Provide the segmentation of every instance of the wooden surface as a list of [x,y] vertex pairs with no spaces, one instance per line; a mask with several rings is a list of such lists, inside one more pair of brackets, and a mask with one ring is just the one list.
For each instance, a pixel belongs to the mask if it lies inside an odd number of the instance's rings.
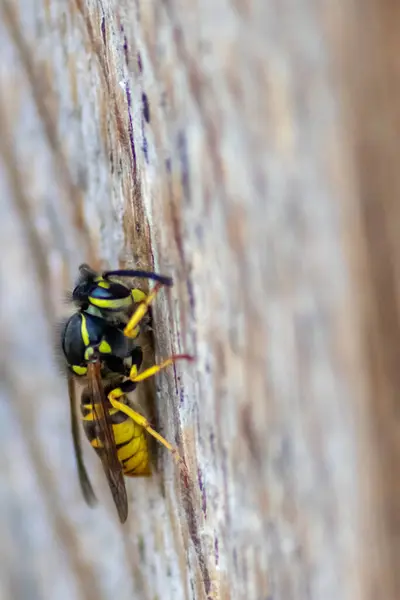
[[[0,303],[0,516],[0,598],[16,600],[69,599],[220,600],[396,600],[400,597],[398,380],[400,348],[398,274],[399,151],[398,52],[399,11],[394,2],[375,0],[325,3],[260,0],[201,2],[0,0]],[[155,358],[183,351],[196,355],[195,365],[181,364],[159,376],[141,397],[161,433],[180,447],[192,477],[185,487],[169,454],[158,448],[152,479],[128,481],[130,516],[125,526],[120,526],[96,456],[87,446],[85,456],[101,502],[93,511],[84,504],[78,484],[71,442],[66,385],[58,371],[52,346],[53,326],[64,310],[63,291],[73,285],[79,263],[86,261],[96,268],[138,266],[174,276],[175,288],[161,294],[154,308]]]

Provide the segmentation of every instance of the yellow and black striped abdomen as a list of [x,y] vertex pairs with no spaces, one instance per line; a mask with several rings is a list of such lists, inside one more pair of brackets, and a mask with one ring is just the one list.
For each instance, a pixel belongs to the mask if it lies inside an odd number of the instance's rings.
[[[128,416],[110,406],[109,413],[112,423],[114,436],[117,448],[118,457],[123,469],[124,475],[129,476],[147,476],[151,474],[147,439],[145,430]],[[81,404],[83,425],[86,435],[93,448],[97,451],[100,445],[100,441],[96,438],[95,433],[92,408],[91,404]]]

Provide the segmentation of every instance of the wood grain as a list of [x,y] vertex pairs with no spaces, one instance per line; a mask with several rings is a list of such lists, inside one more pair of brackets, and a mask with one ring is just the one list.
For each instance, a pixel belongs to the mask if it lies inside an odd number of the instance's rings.
[[[399,336],[397,231],[399,174],[398,36],[400,12],[393,2],[373,0],[326,4],[310,1],[234,0],[230,2],[75,0],[68,2],[0,0],[0,240],[1,246],[0,447],[1,465],[0,598],[18,600],[59,599],[222,600],[363,600],[399,598],[399,479],[400,453],[397,410]],[[86,261],[96,268],[122,266],[154,269],[174,277],[175,287],[161,294],[154,307],[154,336],[144,340],[147,362],[185,351],[196,356],[195,364],[178,364],[142,388],[138,398],[160,432],[181,450],[189,468],[190,480],[183,479],[168,453],[155,447],[153,478],[128,482],[130,518],[120,527],[97,457],[86,447],[85,456],[100,499],[99,507],[88,509],[80,495],[71,444],[66,384],[58,371],[53,348],[53,326],[64,312],[63,291],[73,285],[79,263]]]

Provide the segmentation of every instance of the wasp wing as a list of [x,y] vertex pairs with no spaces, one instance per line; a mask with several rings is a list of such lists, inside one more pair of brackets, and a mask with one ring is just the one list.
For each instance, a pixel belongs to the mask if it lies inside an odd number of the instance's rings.
[[96,504],[97,500],[94,492],[84,463],[83,458],[79,428],[75,387],[75,383],[72,374],[68,373],[68,390],[70,402],[71,430],[79,478],[81,488],[84,498],[89,506],[93,506]]
[[88,364],[88,374],[90,395],[92,403],[93,421],[95,435],[99,443],[98,451],[119,516],[121,523],[126,521],[128,513],[128,502],[123,472],[121,464],[118,458],[116,445],[106,397],[101,379],[100,362],[96,361]]

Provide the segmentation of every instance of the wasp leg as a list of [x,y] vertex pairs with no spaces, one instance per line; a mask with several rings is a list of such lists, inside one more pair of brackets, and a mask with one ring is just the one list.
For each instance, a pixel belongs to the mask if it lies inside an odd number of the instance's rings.
[[186,472],[187,468],[184,461],[179,454],[178,450],[171,445],[167,440],[151,427],[147,419],[139,413],[134,410],[129,406],[119,401],[118,399],[124,396],[125,392],[121,388],[117,388],[109,392],[108,399],[113,408],[124,413],[129,417],[137,424],[142,427],[161,444],[171,452],[178,465]]
[[171,365],[178,360],[184,360],[193,361],[194,359],[191,355],[185,354],[179,355],[173,355],[161,363],[148,368],[140,373],[137,373],[137,370],[135,366],[132,368],[129,377],[130,380],[135,383],[140,382],[153,376],[162,370],[166,368]]
[[[139,289],[135,288],[131,290],[131,295],[135,304],[140,304],[146,302],[147,297],[146,293]],[[136,325],[132,330],[131,328],[130,333],[128,337],[135,339],[140,335],[141,329],[139,325]]]
[[180,456],[177,450],[170,443],[151,427],[147,419],[135,411],[130,407],[118,401],[123,395],[135,389],[137,383],[149,378],[178,360],[193,360],[192,356],[185,354],[180,355],[173,355],[161,363],[153,366],[138,374],[138,368],[135,363],[131,369],[128,381],[122,383],[120,387],[116,388],[109,393],[108,398],[112,406],[117,410],[119,410],[130,417],[169,450],[178,464],[187,472],[187,468],[184,461]]
[[150,305],[154,300],[157,295],[163,286],[163,283],[157,283],[152,290],[139,305],[136,310],[131,317],[129,321],[124,330],[124,333],[126,336],[131,338],[136,336],[137,328],[139,323],[147,313]]

